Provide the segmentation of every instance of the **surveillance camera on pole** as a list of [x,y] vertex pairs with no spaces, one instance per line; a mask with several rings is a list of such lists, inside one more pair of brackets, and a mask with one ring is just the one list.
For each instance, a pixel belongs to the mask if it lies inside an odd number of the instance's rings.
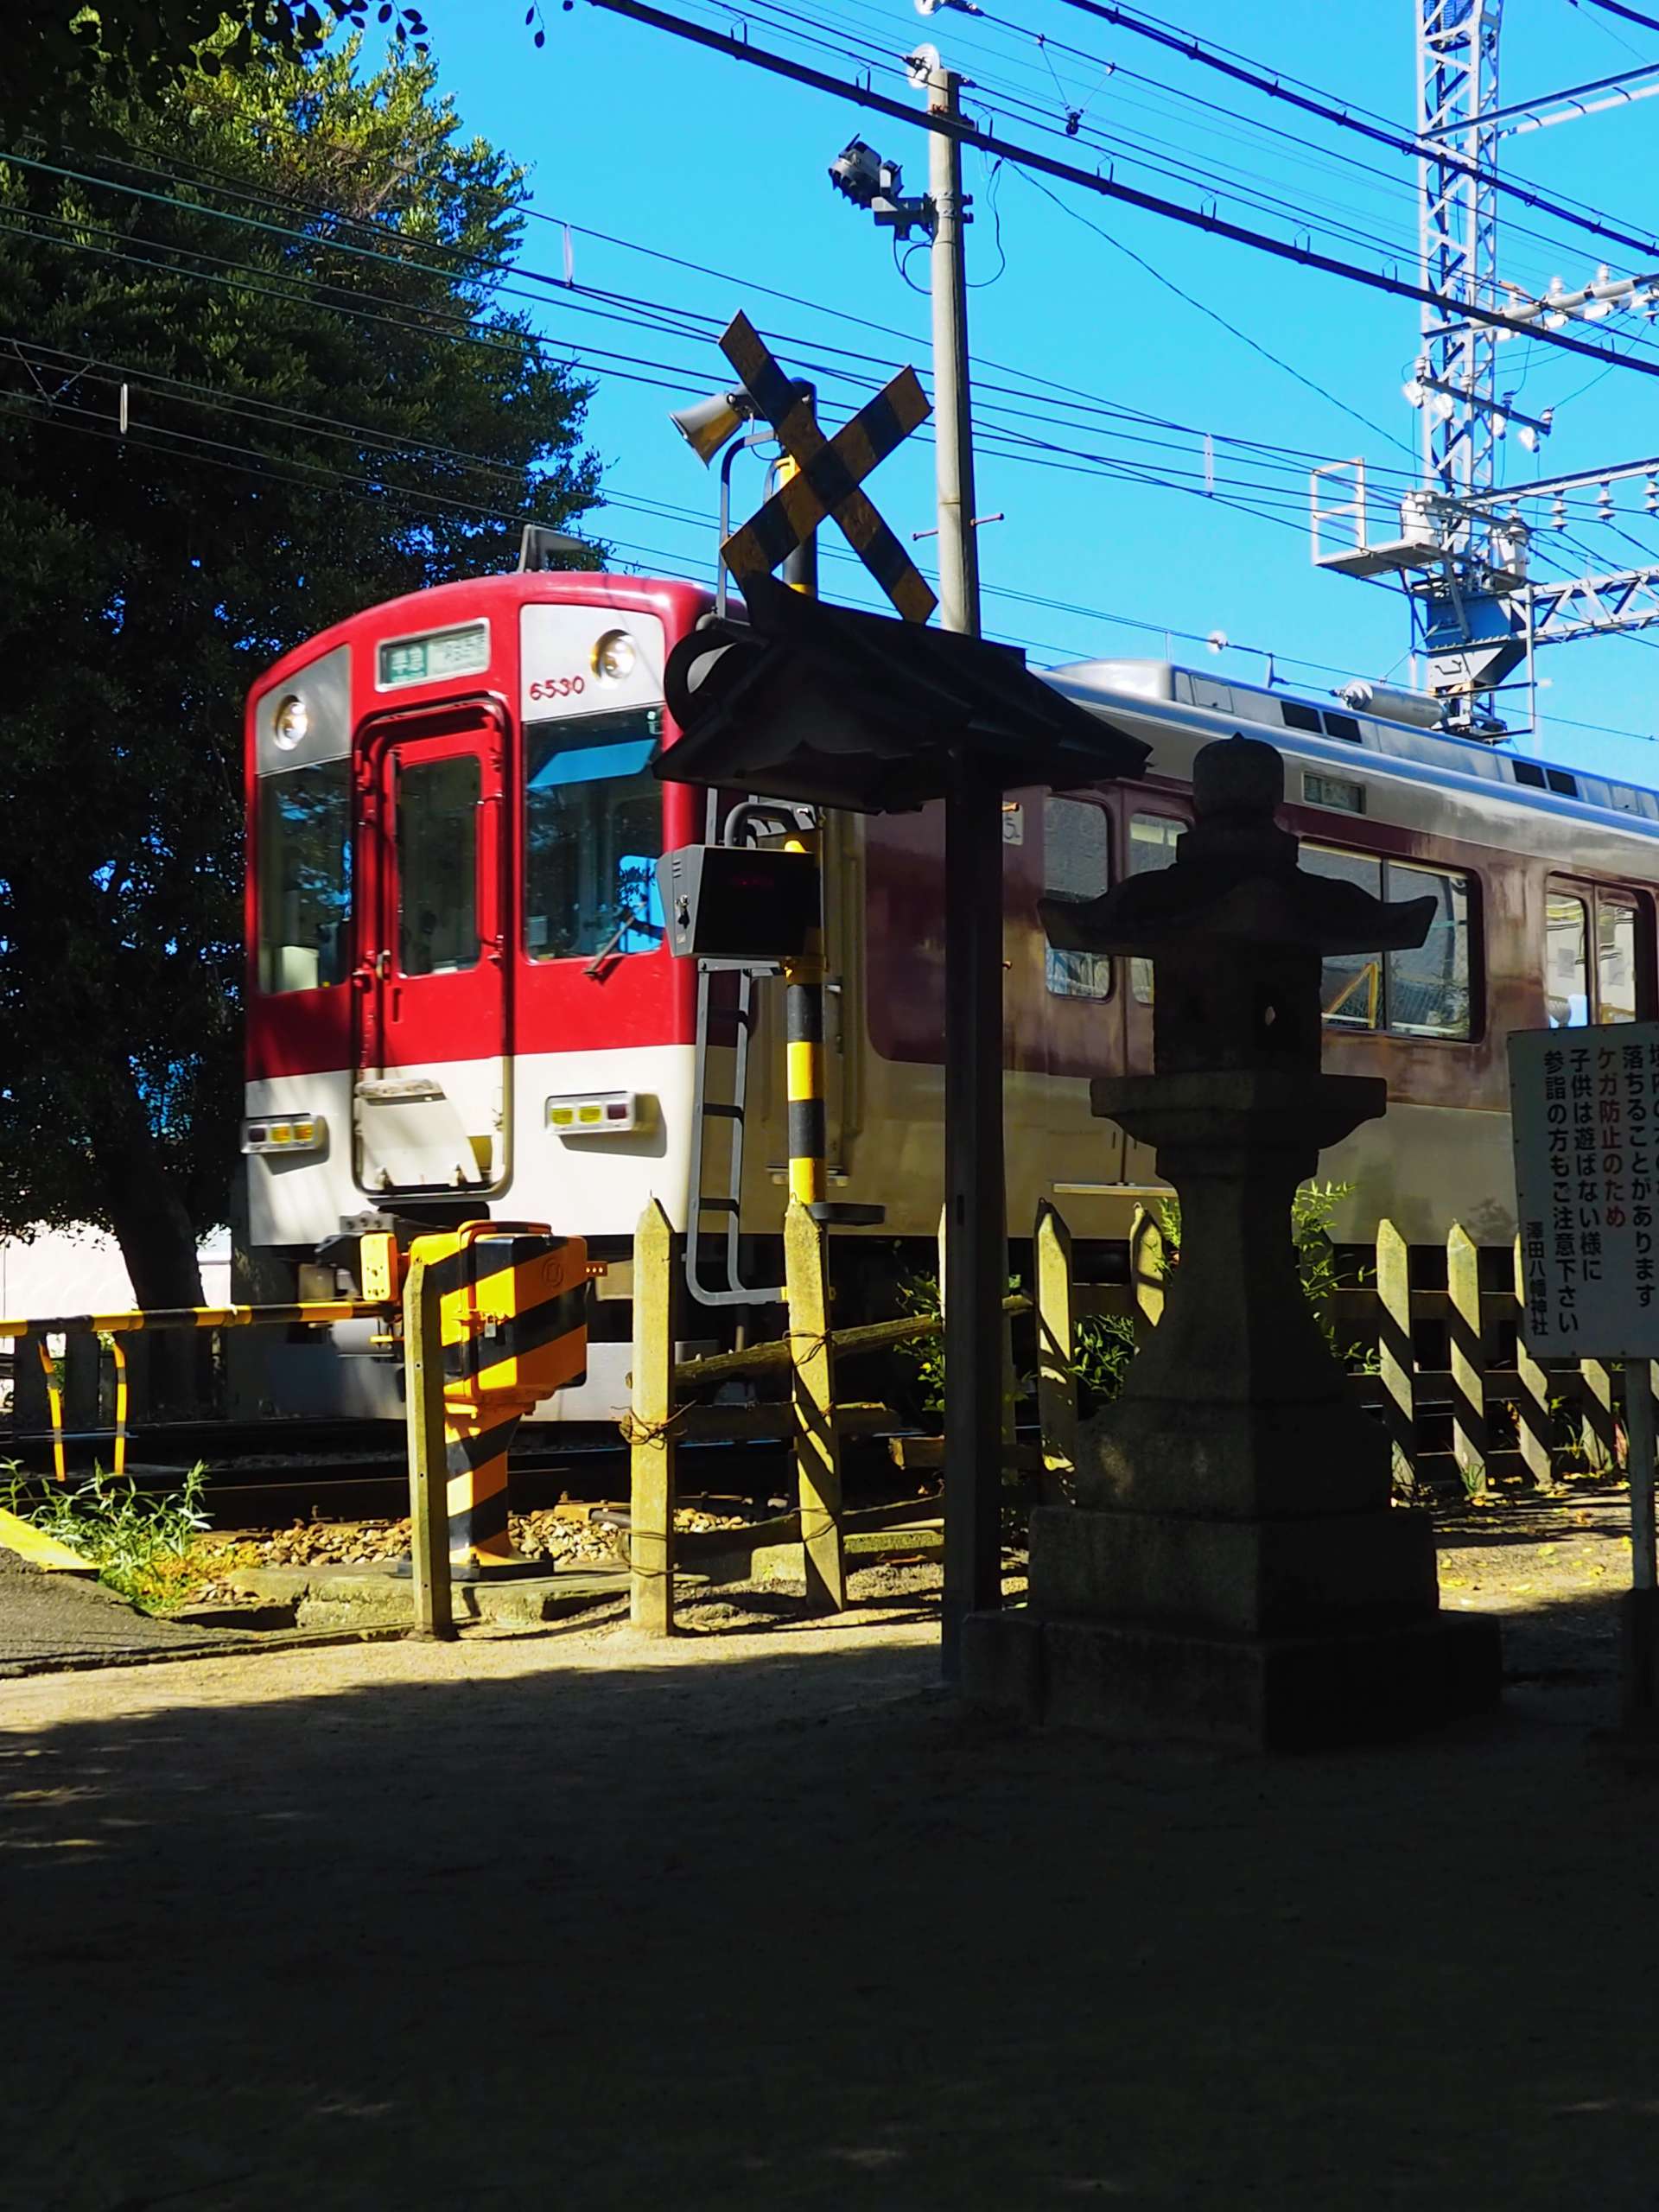
[[830,164],[828,172],[833,188],[855,206],[871,213],[878,225],[893,228],[900,238],[908,238],[913,229],[921,229],[931,237],[933,224],[932,204],[925,196],[906,199],[903,196],[901,165],[884,160],[867,142],[855,138]]

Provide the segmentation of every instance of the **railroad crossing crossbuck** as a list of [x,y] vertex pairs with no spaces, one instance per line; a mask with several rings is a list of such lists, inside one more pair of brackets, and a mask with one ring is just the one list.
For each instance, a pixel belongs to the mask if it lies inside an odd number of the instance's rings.
[[741,585],[746,576],[771,573],[830,516],[905,620],[925,623],[938,603],[931,588],[859,486],[863,479],[930,415],[931,407],[913,370],[906,366],[831,439],[825,440],[814,420],[810,400],[781,367],[747,317],[739,313],[721,339],[721,348],[798,469],[721,548],[726,565]]

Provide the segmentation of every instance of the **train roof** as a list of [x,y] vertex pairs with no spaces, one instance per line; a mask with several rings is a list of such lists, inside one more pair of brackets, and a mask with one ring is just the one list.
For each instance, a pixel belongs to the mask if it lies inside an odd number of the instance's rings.
[[1046,678],[1073,697],[1090,702],[1123,697],[1230,715],[1239,723],[1287,734],[1293,746],[1299,735],[1333,740],[1416,768],[1478,779],[1481,784],[1516,786],[1522,803],[1571,814],[1585,807],[1621,817],[1624,826],[1659,836],[1659,791],[1623,779],[1515,754],[1487,741],[1387,717],[1382,715],[1263,686],[1217,677],[1166,660],[1123,658],[1076,662],[1044,671]]

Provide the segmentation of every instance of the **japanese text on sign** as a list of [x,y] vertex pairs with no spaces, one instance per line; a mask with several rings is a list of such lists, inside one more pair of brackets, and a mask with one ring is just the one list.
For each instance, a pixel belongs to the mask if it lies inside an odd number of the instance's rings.
[[1659,1230],[1656,1227],[1656,1174],[1659,1168],[1659,1022],[1517,1033],[1509,1039],[1522,1292],[1522,1336],[1534,1354],[1610,1358],[1659,1357]]

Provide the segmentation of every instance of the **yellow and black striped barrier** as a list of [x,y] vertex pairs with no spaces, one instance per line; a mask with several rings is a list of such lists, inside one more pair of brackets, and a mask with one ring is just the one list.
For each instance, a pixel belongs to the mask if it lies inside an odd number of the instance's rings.
[[478,1222],[414,1239],[409,1258],[424,1262],[427,1294],[438,1300],[442,1357],[448,1548],[452,1575],[463,1579],[517,1566],[508,1529],[508,1448],[520,1421],[543,1396],[586,1379],[588,1299],[587,1252],[584,1239],[558,1237],[543,1226]]
[[58,1481],[67,1481],[63,1392],[45,1339],[51,1335],[109,1337],[116,1370],[115,1421],[112,1434],[112,1469],[118,1478],[124,1473],[130,1396],[127,1360],[122,1336],[173,1330],[221,1330],[263,1325],[330,1325],[342,1321],[386,1317],[392,1300],[343,1300],[245,1306],[131,1309],[24,1319],[0,1317],[0,1340],[34,1341],[44,1375],[51,1416],[54,1471]]

